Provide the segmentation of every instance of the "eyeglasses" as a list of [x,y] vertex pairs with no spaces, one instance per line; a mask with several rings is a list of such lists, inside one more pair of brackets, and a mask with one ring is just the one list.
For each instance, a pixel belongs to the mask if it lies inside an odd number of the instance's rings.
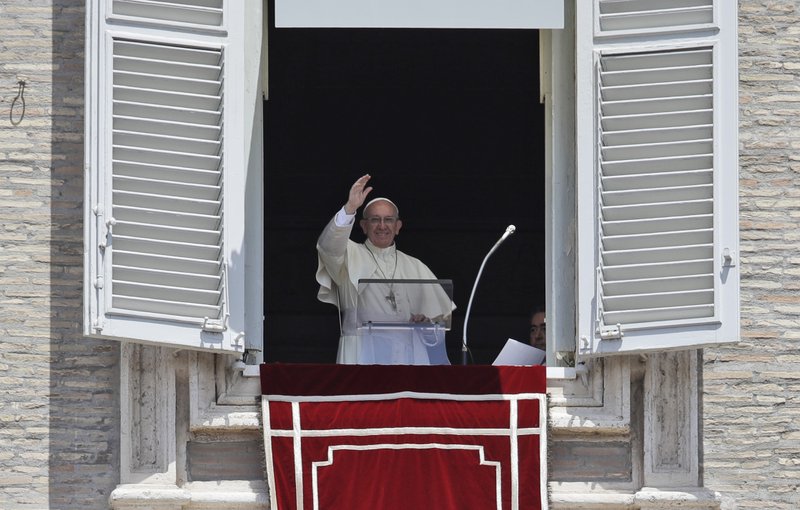
[[365,219],[371,225],[376,226],[382,223],[388,226],[392,226],[397,222],[398,218],[394,216],[381,217],[377,216],[373,216]]

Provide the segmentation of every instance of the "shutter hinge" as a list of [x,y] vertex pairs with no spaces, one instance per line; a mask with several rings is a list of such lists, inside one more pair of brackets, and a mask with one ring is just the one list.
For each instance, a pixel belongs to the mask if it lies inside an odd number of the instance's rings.
[[202,330],[208,332],[217,333],[221,333],[227,330],[227,316],[224,320],[214,319],[210,319],[206,316],[203,321]]
[[609,326],[601,326],[599,330],[601,340],[608,340],[621,339],[624,334],[621,329],[621,325],[619,324]]

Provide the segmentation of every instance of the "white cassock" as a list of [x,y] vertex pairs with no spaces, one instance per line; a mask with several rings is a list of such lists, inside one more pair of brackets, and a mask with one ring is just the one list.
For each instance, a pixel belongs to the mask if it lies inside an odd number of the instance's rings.
[[[349,239],[353,224],[339,225],[335,216],[324,229],[317,243],[318,258],[317,281],[320,285],[318,300],[340,307],[342,318],[342,328],[337,357],[337,363],[354,364],[441,364],[450,362],[435,352],[443,353],[444,331],[432,338],[429,331],[425,335],[421,328],[370,334],[368,339],[359,334],[359,316],[367,314],[374,320],[384,320],[388,322],[409,322],[412,314],[420,314],[433,320],[449,318],[455,306],[440,285],[396,285],[376,284],[363,287],[359,297],[359,279],[405,279],[436,280],[435,275],[419,260],[400,251],[393,245],[386,248],[378,248],[368,240],[363,244],[353,242]],[[342,210],[338,216],[342,218]]]

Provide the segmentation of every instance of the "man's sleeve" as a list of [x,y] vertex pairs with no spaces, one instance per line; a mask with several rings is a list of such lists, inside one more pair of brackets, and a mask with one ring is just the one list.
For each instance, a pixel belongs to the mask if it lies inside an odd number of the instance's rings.
[[[347,215],[342,209],[329,222],[323,230],[317,242],[318,264],[316,279],[320,286],[318,297],[321,301],[335,304],[336,300],[333,294],[333,286],[346,284],[347,276],[346,260],[347,256],[347,247],[352,228],[354,215]],[[339,226],[337,220],[342,216],[344,212],[345,219],[350,216],[350,223]]]

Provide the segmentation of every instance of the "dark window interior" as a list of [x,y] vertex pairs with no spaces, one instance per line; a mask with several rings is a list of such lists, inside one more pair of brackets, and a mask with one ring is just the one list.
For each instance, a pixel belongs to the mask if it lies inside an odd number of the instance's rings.
[[[266,293],[265,362],[334,362],[338,341],[338,322],[335,308],[317,301],[315,240],[323,226],[346,200],[350,185],[360,174],[372,174],[373,196],[388,196],[398,204],[405,225],[397,240],[398,248],[424,261],[439,278],[453,278],[457,309],[447,341],[451,363],[460,363],[463,321],[473,283],[484,256],[510,223],[518,229],[488,261],[472,306],[468,337],[473,363],[491,363],[508,337],[527,340],[529,309],[544,301],[544,160],[543,111],[538,99],[538,33],[534,30],[277,29],[269,27],[269,97],[265,104]],[[363,236],[356,225],[352,239],[362,242]]]

